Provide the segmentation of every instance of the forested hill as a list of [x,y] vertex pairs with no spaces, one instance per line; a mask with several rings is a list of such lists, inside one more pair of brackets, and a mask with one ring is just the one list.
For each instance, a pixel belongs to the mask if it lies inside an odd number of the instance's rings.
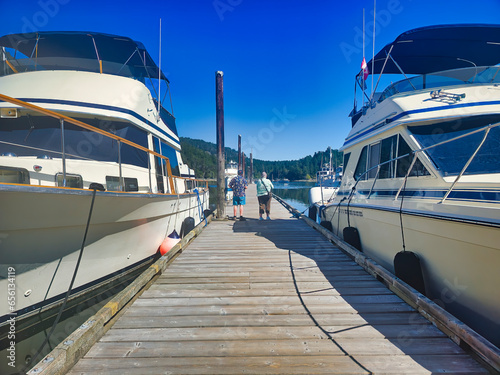
[[[329,162],[329,149],[322,151],[318,151],[314,155],[305,157],[298,160],[276,161],[267,161],[256,159],[253,160],[254,170],[254,177],[259,178],[262,171],[266,171],[271,179],[284,179],[295,180],[314,179],[322,164]],[[213,143],[195,139],[181,137],[182,157],[183,161],[188,164],[190,168],[194,169],[197,178],[216,178],[216,162],[217,146]],[[232,160],[238,162],[238,154],[236,150],[225,147],[226,163]],[[342,164],[342,153],[337,150],[332,150],[332,163],[334,167]],[[245,155],[245,164],[248,169],[250,163],[249,155]]]

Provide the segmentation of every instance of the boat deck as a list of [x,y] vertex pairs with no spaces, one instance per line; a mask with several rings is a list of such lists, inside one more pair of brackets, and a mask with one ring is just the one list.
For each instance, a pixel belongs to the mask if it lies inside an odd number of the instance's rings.
[[[489,372],[433,325],[358,265],[348,256],[319,233],[300,220],[293,218],[285,208],[273,199],[271,221],[258,221],[255,185],[250,185],[247,196],[246,221],[213,221],[163,273],[124,313],[109,330],[73,368],[69,374],[356,374],[390,373],[399,374],[456,373],[481,374]],[[226,213],[232,214],[232,207],[227,207]]]

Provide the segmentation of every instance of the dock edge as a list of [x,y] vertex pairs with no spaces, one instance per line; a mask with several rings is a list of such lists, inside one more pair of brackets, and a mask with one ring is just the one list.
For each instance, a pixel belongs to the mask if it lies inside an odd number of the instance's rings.
[[30,370],[26,373],[29,375],[61,375],[67,373],[109,329],[104,329],[107,324],[156,276],[162,273],[167,267],[173,258],[180,254],[204,229],[213,219],[215,212],[212,212],[207,218],[207,224],[204,220],[199,224],[168,252],[151,265],[129,285],[110,300],[95,314],[89,318],[79,327],[49,353]]
[[380,281],[393,292],[407,303],[446,335],[459,346],[469,351],[485,364],[500,373],[500,349],[494,345],[488,340],[438,305],[384,268],[355,248],[345,242],[339,237],[332,232],[323,227],[291,206],[280,197],[274,194],[274,198],[286,208],[289,210],[292,215],[303,220],[310,226],[315,229],[336,245],[366,271]]

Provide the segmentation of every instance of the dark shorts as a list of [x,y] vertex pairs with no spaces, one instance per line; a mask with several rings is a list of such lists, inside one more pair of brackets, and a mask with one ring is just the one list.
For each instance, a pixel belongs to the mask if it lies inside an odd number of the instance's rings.
[[233,205],[245,205],[246,201],[245,203],[245,196],[241,197],[235,196],[233,196]]
[[258,196],[259,208],[259,214],[262,215],[265,211],[269,216],[270,210],[271,200],[271,196],[267,195],[261,195],[263,196]]

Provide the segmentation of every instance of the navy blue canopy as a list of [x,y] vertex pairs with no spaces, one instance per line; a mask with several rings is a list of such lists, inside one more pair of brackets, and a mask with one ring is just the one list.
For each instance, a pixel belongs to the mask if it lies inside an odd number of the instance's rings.
[[[392,47],[391,56],[405,74],[426,74],[446,70],[477,66],[492,66],[500,63],[500,25],[472,24],[457,24],[455,25],[441,25],[418,28],[406,32],[397,37],[395,41],[385,46],[374,58],[374,72],[372,72],[372,62],[367,63],[370,73],[380,74],[387,55]],[[389,58],[382,74],[400,74],[401,72],[393,61]]]
[[[103,61],[104,68],[109,69],[108,73],[124,75],[127,70],[136,78],[158,78],[158,68],[145,48],[143,44],[126,37],[94,32],[64,32],[42,32],[6,35],[0,38],[0,47],[11,48],[20,52],[27,57],[36,58],[38,63],[47,69],[56,69],[61,66],[56,64],[71,61],[75,64],[79,61],[90,60],[95,61],[97,65],[99,60]],[[81,68],[89,68],[84,62]],[[161,78],[168,81],[162,72]]]

